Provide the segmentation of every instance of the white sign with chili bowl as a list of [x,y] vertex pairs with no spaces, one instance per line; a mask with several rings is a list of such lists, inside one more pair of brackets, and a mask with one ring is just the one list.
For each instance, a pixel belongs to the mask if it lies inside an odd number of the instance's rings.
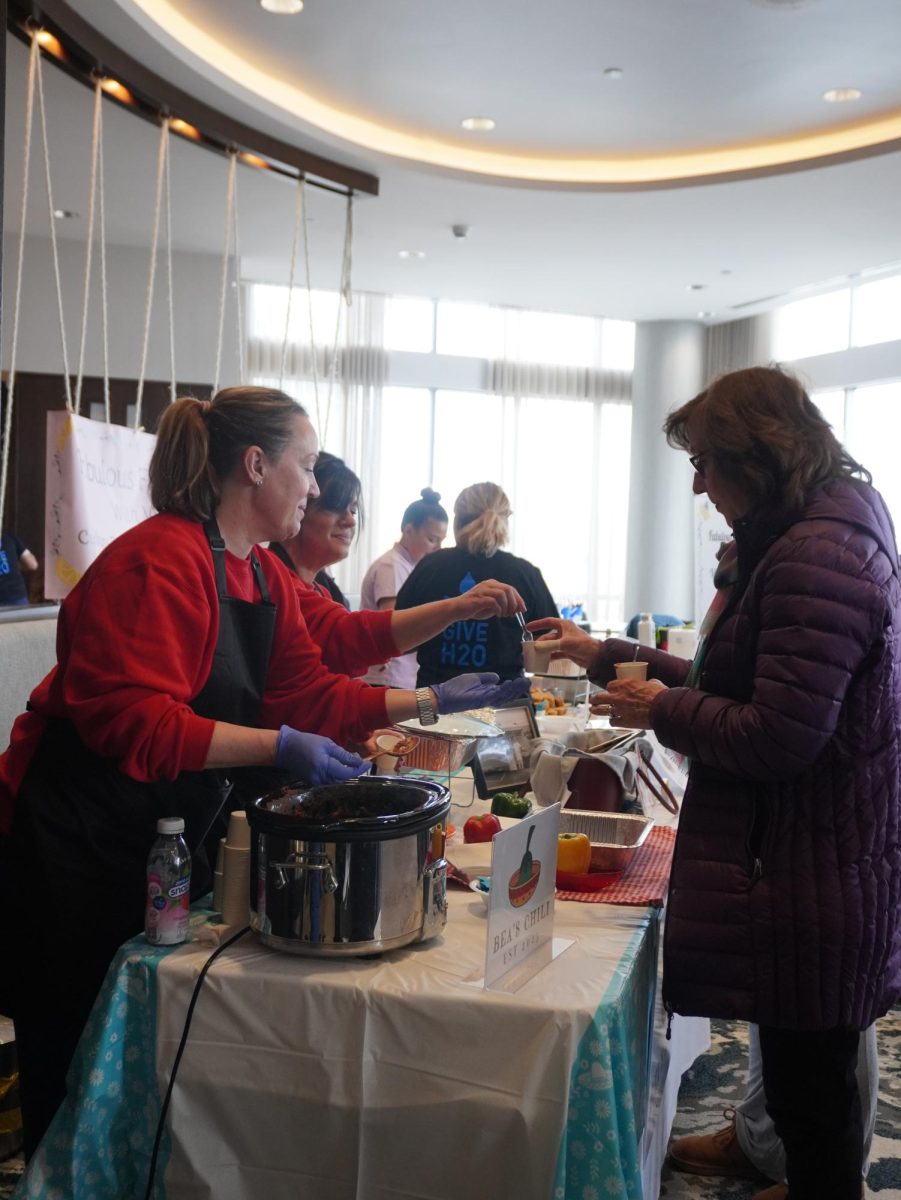
[[[560,808],[559,804],[537,811],[494,836],[492,846],[491,887],[488,906],[488,929],[484,986],[517,987],[543,967],[555,954],[547,955],[553,940],[555,877]],[[557,950],[557,954],[572,942],[565,942]]]

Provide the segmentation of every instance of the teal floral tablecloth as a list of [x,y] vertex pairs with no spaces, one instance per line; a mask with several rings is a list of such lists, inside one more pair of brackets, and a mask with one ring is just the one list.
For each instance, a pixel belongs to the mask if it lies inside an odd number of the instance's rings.
[[[139,937],[123,945],[112,963],[76,1051],[67,1080],[68,1094],[14,1193],[13,1200],[143,1200],[161,1103],[156,1077],[156,976],[160,962],[178,947],[153,947]],[[162,1181],[169,1150],[168,1134],[163,1135],[152,1200],[165,1199]],[[192,916],[192,927],[206,922],[209,913],[197,910]]]
[[619,1197],[642,1200],[639,1146],[647,1104],[647,1081],[656,987],[658,924],[656,914],[648,916],[648,928],[637,930],[622,959],[593,1020],[581,1040],[571,1076],[566,1128],[558,1159],[553,1200],[606,1200]]

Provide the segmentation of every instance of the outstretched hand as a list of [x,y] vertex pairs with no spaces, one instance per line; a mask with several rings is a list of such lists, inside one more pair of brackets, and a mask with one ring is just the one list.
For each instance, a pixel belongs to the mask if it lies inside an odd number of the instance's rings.
[[512,617],[518,612],[524,612],[526,608],[525,602],[517,590],[510,585],[490,579],[477,584],[454,600],[455,609],[459,615],[456,619],[482,619],[494,617]]
[[484,707],[496,707],[514,699],[523,697],[529,693],[529,682],[523,676],[500,683],[498,674],[491,672],[460,675],[443,683],[431,685],[437,701],[437,711],[442,714],[458,712]]
[[546,617],[527,623],[526,628],[531,631],[546,630],[551,631],[536,639],[538,642],[556,639],[559,643],[551,657],[553,659],[570,659],[582,666],[590,673],[601,652],[601,643],[592,637],[570,620],[554,617]]

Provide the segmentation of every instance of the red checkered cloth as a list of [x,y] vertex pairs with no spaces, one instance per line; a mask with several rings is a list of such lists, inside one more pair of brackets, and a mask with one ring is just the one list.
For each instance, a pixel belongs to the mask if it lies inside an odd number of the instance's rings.
[[654,826],[645,843],[636,853],[632,863],[620,879],[608,888],[598,892],[586,892],[570,890],[556,890],[556,899],[561,900],[634,906],[662,906],[666,897],[676,832],[672,827]]

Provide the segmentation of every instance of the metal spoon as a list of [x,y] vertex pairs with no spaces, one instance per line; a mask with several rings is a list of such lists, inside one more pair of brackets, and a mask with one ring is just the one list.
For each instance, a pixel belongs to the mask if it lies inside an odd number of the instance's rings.
[[518,623],[522,631],[522,643],[535,641],[533,634],[525,626],[525,622],[523,614],[518,611],[515,615]]

